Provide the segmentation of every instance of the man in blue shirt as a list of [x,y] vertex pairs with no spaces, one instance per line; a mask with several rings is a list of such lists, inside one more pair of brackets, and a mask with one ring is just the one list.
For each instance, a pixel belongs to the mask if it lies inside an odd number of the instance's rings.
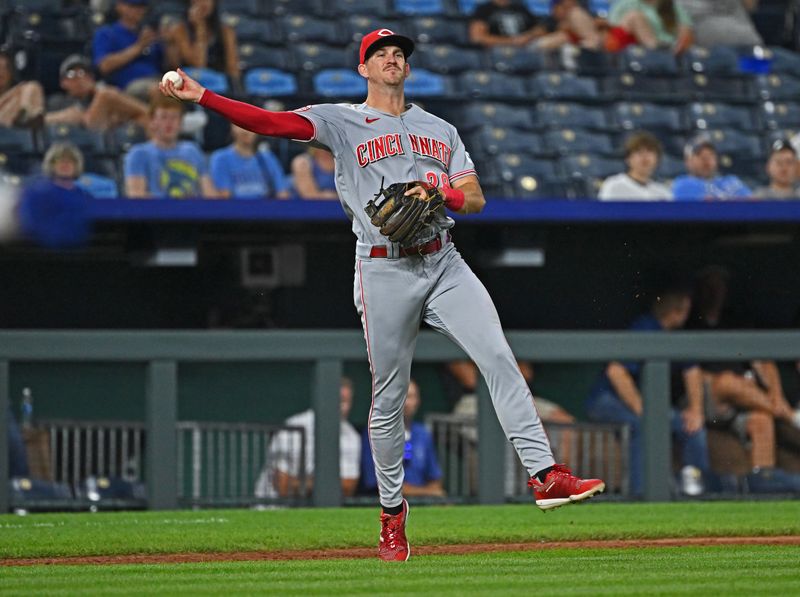
[[93,62],[98,71],[105,81],[145,101],[151,93],[155,92],[164,68],[164,51],[157,32],[148,26],[141,26],[148,8],[149,0],[117,0],[116,9],[119,19],[114,23],[101,27],[95,32],[92,44]]
[[130,198],[166,198],[187,199],[205,197],[215,199],[216,195],[207,171],[206,158],[199,146],[193,141],[179,141],[182,111],[182,104],[170,98],[160,95],[152,101],[149,109],[150,121],[150,141],[133,145],[124,160],[124,177],[125,195]]
[[[642,449],[641,419],[644,399],[639,388],[641,368],[641,362],[630,362],[622,363],[615,361],[608,364],[593,388],[586,404],[587,415],[592,420],[602,422],[627,423],[630,427],[630,469],[631,491],[634,496],[640,496],[642,491],[644,467]],[[703,392],[703,376],[699,365],[685,364],[674,364],[672,377],[678,379],[672,382],[673,404],[670,426],[681,448],[682,464],[682,490],[689,495],[698,495],[703,492],[702,477],[709,472],[709,465],[706,432],[704,427]],[[686,322],[691,308],[691,295],[688,290],[676,289],[663,292],[654,302],[650,312],[641,316],[633,322],[629,329],[636,331],[667,331],[682,328]],[[684,397],[684,391],[686,404],[680,404]]]
[[211,154],[210,161],[210,176],[219,198],[258,199],[270,198],[287,199],[289,195],[290,184],[276,156],[271,151],[257,148],[258,135],[235,125],[231,125],[232,144]]
[[677,177],[673,182],[672,191],[674,199],[678,201],[692,201],[717,200],[749,198],[752,194],[750,189],[735,175],[721,175],[718,171],[718,159],[715,145],[707,134],[700,134],[688,142],[684,149],[684,158],[688,174]]
[[[405,444],[403,464],[405,475],[402,493],[407,496],[435,496],[442,497],[446,495],[442,483],[442,474],[438,461],[432,437],[424,424],[412,421],[421,403],[420,388],[412,378],[409,385],[404,408]],[[377,488],[377,483],[367,430],[365,430],[362,445],[362,472],[361,485],[364,490],[374,492]]]

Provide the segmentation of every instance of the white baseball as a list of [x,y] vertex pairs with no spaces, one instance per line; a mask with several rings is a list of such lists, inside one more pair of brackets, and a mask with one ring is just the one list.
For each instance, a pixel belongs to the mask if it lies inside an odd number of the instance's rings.
[[176,89],[181,89],[183,85],[183,80],[179,74],[179,73],[173,70],[170,70],[164,74],[162,78],[162,82],[166,84],[167,81],[171,81]]

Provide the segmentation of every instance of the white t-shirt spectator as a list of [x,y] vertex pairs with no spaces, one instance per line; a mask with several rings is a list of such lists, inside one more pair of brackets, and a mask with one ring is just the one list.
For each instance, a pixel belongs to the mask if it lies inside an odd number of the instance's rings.
[[612,201],[626,201],[631,200],[635,201],[668,200],[672,200],[672,194],[669,188],[664,184],[653,181],[643,184],[635,180],[626,173],[621,173],[607,178],[602,184],[598,196],[599,200]]
[[[256,482],[255,497],[278,497],[274,487],[272,471],[277,470],[294,477],[300,477],[300,461],[302,441],[300,432],[285,430],[277,433],[270,443],[267,464]],[[358,479],[360,475],[361,441],[360,435],[348,421],[340,421],[340,476],[344,479]],[[314,472],[314,411],[309,409],[290,417],[285,422],[286,426],[303,428],[305,432],[305,474],[310,477]]]

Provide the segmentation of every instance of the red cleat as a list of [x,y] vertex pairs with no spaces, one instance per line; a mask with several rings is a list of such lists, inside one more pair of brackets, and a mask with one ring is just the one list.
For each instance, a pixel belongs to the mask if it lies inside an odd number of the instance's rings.
[[543,510],[554,509],[567,504],[583,501],[605,490],[605,482],[599,479],[582,479],[574,476],[569,468],[560,464],[555,464],[552,469],[547,475],[543,483],[535,477],[531,477],[527,485],[533,488],[536,505]]
[[382,513],[380,517],[381,524],[381,528],[378,557],[384,561],[405,561],[409,559],[411,550],[405,532],[405,527],[408,516],[409,508],[407,501],[404,498],[402,512],[397,515],[390,515]]

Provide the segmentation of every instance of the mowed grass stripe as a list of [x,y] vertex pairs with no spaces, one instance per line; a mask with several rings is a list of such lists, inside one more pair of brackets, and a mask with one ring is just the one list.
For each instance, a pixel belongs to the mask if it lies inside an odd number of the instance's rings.
[[[0,558],[47,557],[160,553],[299,550],[375,546],[378,533],[378,509],[345,508],[341,509],[299,509],[264,511],[234,510],[76,514],[45,514],[17,517],[9,515],[0,517]],[[564,508],[545,514],[531,505],[485,506],[437,506],[413,508],[408,531],[412,544],[433,545],[472,543],[651,538],[671,537],[800,535],[800,501],[742,502],[652,503],[650,504],[589,504]]]
[[800,577],[796,570],[800,547],[727,546],[725,547],[650,548],[638,550],[561,550],[426,557],[395,565],[369,560],[193,564],[148,566],[71,566],[15,568],[0,569],[0,594],[7,595],[213,595],[279,594],[284,595],[422,594],[429,595],[527,595],[540,593],[561,595],[602,594],[608,595],[747,594],[797,594],[800,590]]

